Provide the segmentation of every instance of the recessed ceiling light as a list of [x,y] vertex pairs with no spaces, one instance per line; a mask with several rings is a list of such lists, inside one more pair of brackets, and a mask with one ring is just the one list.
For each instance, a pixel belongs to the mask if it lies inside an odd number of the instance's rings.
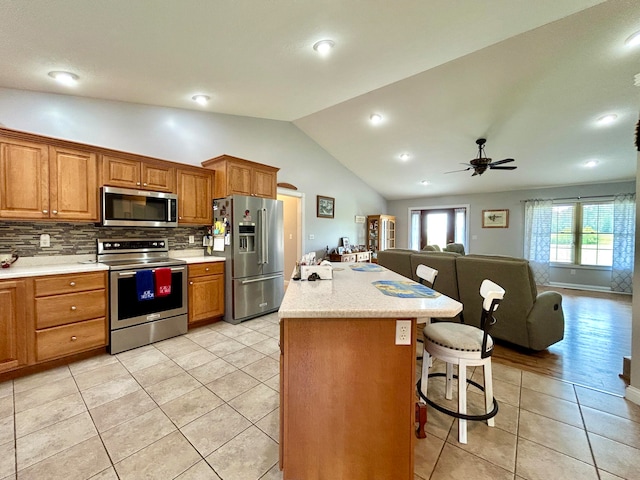
[[598,165],[599,162],[596,160],[590,160],[585,163],[585,167],[590,168],[592,168]]
[[427,180],[422,180],[420,183],[425,186],[428,185],[430,185],[430,182]]
[[381,122],[383,118],[382,115],[375,113],[373,114],[371,114],[369,118],[370,118],[371,123],[376,124],[382,123]]
[[327,55],[332,49],[335,45],[335,44],[332,40],[326,39],[325,40],[321,40],[317,42],[313,45],[313,49],[319,53],[321,55]]
[[206,95],[199,94],[193,96],[192,99],[193,100],[199,104],[203,106],[207,104],[210,99],[210,97]]
[[51,71],[48,75],[53,78],[60,83],[69,86],[75,85],[79,79],[79,76],[70,72],[62,71]]
[[640,31],[637,31],[626,39],[625,41],[625,45],[633,47],[636,46],[640,45]]
[[401,160],[406,161],[410,158],[410,155],[407,153],[401,153],[399,157]]
[[617,119],[617,115],[615,114],[608,114],[598,118],[597,122],[601,125],[608,125],[612,123]]

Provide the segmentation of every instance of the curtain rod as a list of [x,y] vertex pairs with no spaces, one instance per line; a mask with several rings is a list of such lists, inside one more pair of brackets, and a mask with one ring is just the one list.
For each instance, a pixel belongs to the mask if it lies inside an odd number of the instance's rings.
[[557,198],[539,199],[541,198],[535,199],[531,199],[521,200],[521,202],[524,202],[536,200],[549,200],[553,201],[564,200],[578,200],[587,199],[608,198],[612,198],[616,196],[621,194],[628,195],[635,194],[633,193],[618,193],[614,194],[605,195],[589,196],[579,196],[569,197]]

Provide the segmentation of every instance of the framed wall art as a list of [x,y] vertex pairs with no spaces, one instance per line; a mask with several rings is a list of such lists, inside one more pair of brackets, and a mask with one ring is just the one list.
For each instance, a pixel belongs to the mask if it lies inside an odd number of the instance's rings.
[[334,218],[335,198],[317,195],[317,217],[324,218]]
[[504,209],[502,210],[482,210],[482,228],[508,228],[508,223],[509,209]]

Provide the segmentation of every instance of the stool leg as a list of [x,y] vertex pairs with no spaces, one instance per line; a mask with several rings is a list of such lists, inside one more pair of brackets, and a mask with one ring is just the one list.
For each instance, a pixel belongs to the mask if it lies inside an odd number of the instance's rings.
[[[466,404],[467,396],[466,392],[467,388],[466,375],[466,364],[461,361],[458,365],[458,385],[459,389],[458,393],[459,399],[458,412],[465,415],[467,412]],[[467,444],[467,420],[462,419],[458,419],[459,427],[459,442],[463,444]]]
[[452,394],[453,372],[453,364],[448,362],[446,364],[446,393],[445,398],[449,400],[453,399],[452,398]]
[[[421,390],[422,394],[426,397],[427,396],[428,382],[429,364],[430,356],[426,349],[424,349],[422,365],[421,372]],[[419,403],[427,403],[419,396]]]
[[[491,361],[489,360],[484,366],[484,374],[485,396],[485,401],[486,413],[490,412],[493,406],[493,399],[492,376],[492,370]],[[495,416],[487,420],[487,425],[491,427],[495,426]]]

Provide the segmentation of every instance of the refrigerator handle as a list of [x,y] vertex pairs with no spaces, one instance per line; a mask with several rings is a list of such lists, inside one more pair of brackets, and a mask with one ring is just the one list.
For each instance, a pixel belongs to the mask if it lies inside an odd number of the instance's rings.
[[268,233],[267,212],[266,208],[261,208],[261,235],[262,239],[261,243],[262,251],[262,264],[269,264],[268,251],[268,237],[269,237]]

